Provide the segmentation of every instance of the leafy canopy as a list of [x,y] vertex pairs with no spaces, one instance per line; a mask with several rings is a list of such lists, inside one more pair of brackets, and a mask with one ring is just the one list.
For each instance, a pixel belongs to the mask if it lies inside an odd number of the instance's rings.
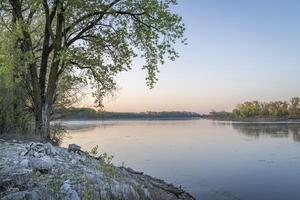
[[[174,44],[178,41],[185,43],[183,35],[185,29],[181,17],[173,13],[171,7],[177,4],[176,0],[72,0],[2,0],[1,5],[1,17],[0,30],[11,31],[11,35],[25,39],[27,32],[32,44],[32,49],[26,52],[26,64],[35,63],[38,76],[42,76],[43,59],[42,54],[45,49],[45,39],[49,34],[49,42],[46,46],[48,55],[46,72],[47,76],[45,84],[41,83],[41,78],[39,84],[46,87],[53,87],[50,81],[56,81],[56,94],[63,94],[66,90],[79,83],[90,83],[95,89],[95,96],[100,106],[104,96],[114,90],[116,85],[114,78],[118,73],[132,69],[133,57],[140,56],[146,61],[142,67],[147,73],[146,82],[151,89],[157,81],[158,65],[163,64],[166,59],[174,60],[178,55],[174,48]],[[13,14],[20,3],[21,17],[17,14],[17,21],[12,28]],[[53,63],[58,63],[58,69],[53,68]],[[55,77],[50,78],[53,69]],[[3,64],[2,59],[0,65]]]

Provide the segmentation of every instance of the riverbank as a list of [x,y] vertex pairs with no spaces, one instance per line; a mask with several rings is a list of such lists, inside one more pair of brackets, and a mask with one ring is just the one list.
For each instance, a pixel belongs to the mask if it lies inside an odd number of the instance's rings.
[[202,118],[217,121],[224,121],[241,122],[256,122],[260,123],[275,122],[293,122],[300,123],[300,119],[296,118],[282,117],[252,117],[238,118],[219,116],[211,116],[207,115]]
[[163,181],[125,167],[117,167],[110,164],[106,157],[95,157],[85,152],[81,151],[77,145],[71,145],[68,149],[54,146],[49,143],[28,142],[12,140],[10,141],[0,140],[0,198],[4,200],[33,199],[62,199],[66,200],[89,199],[156,199],[194,199],[191,195],[183,190]]

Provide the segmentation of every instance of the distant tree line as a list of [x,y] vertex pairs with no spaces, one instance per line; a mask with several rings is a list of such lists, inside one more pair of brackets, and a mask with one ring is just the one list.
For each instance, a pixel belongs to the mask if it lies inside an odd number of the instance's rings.
[[284,119],[300,119],[300,97],[294,97],[289,101],[281,101],[261,102],[257,101],[245,102],[239,105],[234,109],[230,112],[223,111],[219,112],[213,111],[209,113],[208,117],[214,119],[224,119],[239,120],[255,118]]
[[161,119],[163,118],[168,119],[173,118],[171,119],[184,118],[190,118],[201,117],[201,115],[195,112],[177,111],[165,112],[167,111],[159,112],[150,112],[152,111],[145,112],[141,112],[137,113],[133,112],[113,112],[97,111],[91,108],[76,108],[72,107],[67,109],[66,108],[57,110],[56,111],[55,119]]

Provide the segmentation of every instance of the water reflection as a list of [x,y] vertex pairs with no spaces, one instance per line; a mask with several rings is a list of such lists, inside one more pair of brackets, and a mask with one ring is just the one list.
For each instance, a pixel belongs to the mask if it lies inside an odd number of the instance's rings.
[[300,142],[300,124],[292,123],[287,123],[285,124],[281,123],[275,124],[277,123],[265,123],[267,124],[259,123],[232,123],[231,126],[240,133],[244,134],[248,136],[257,137],[264,135],[272,137],[292,137],[294,141]]

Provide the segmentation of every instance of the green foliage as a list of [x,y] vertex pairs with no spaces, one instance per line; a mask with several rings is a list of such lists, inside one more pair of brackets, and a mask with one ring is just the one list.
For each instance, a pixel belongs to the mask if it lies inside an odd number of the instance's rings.
[[240,116],[243,117],[253,116],[258,115],[261,111],[260,103],[258,101],[254,101],[252,102],[246,102],[240,105],[238,105],[238,109],[240,112]]
[[[175,43],[179,41],[185,44],[184,34],[185,28],[181,17],[173,13],[171,7],[176,5],[176,0],[128,0],[124,1],[112,0],[81,1],[77,0],[21,0],[2,0],[0,6],[0,76],[6,88],[10,83],[10,78],[7,74],[13,74],[15,82],[22,83],[21,87],[24,93],[26,107],[33,113],[36,119],[37,130],[45,133],[48,138],[49,121],[53,108],[61,107],[61,104],[69,106],[77,100],[76,95],[84,86],[91,86],[94,92],[95,101],[101,108],[104,97],[114,92],[116,88],[115,77],[121,72],[131,70],[133,59],[139,55],[145,62],[141,67],[147,72],[146,81],[149,87],[153,87],[157,80],[158,66],[167,59],[173,60],[179,56],[174,47]],[[13,73],[18,71],[18,75]]]
[[255,118],[259,117],[264,118],[273,118],[300,119],[300,101],[299,97],[294,97],[289,101],[291,102],[283,101],[261,102],[257,101],[247,102],[238,105],[237,108],[233,109],[231,113],[227,112],[215,112],[215,111],[210,113],[209,117],[215,119],[230,119],[237,120],[241,119],[242,120],[246,118]]
[[[24,65],[23,67],[24,60],[21,59],[21,53],[19,48],[18,37],[20,35],[19,26],[16,24],[7,24],[2,20],[0,23],[0,134],[7,133],[16,133],[20,134],[29,133],[33,132],[32,127],[33,117],[29,110],[27,106],[28,100],[27,92],[24,87],[25,79],[23,76],[25,71]],[[0,18],[2,17],[3,11],[1,8],[0,13]]]
[[84,172],[84,177],[83,177],[84,179],[83,180],[85,184],[86,188],[86,190],[84,194],[84,200],[90,200],[94,199],[92,197],[93,193],[93,189],[89,180],[86,172]]
[[[99,170],[108,174],[110,180],[111,179],[113,178],[115,173],[114,169],[114,165],[113,165],[112,161],[114,157],[115,156],[110,155],[110,156],[105,152],[97,156],[99,153],[99,147],[100,146],[96,145],[88,152],[87,152],[88,154],[98,158],[99,159],[98,168]],[[88,156],[89,162],[91,162],[91,158],[89,157]]]
[[292,118],[296,118],[300,116],[300,98],[298,97],[294,97],[290,100],[289,111],[288,109],[289,114]]
[[[131,69],[132,59],[139,55],[146,61],[142,68],[147,71],[147,83],[151,89],[157,80],[158,65],[164,63],[165,55],[172,60],[179,56],[172,45],[178,40],[185,42],[183,38],[184,28],[181,17],[175,14],[170,11],[170,6],[175,5],[177,1],[145,0],[131,0],[129,1],[120,1],[107,11],[107,15],[103,16],[102,23],[96,26],[87,33],[81,36],[76,44],[72,40],[74,37],[70,39],[68,48],[65,53],[66,62],[73,68],[77,68],[82,70],[86,81],[93,85],[95,89],[94,95],[101,106],[103,95],[115,90],[115,83],[114,78],[118,73]],[[70,1],[66,13],[69,20],[66,21],[67,26],[74,30],[82,30],[91,20],[91,18],[84,18],[89,14],[95,12],[101,12],[107,8],[107,4],[101,1],[97,1],[93,2],[89,1],[76,2]],[[79,23],[75,23],[80,19],[84,19]]]
[[60,188],[62,184],[62,180],[61,182],[60,178],[56,177],[56,178],[50,180],[50,183],[49,181],[48,185],[53,196],[54,197],[58,199],[59,198],[59,194]]
[[28,111],[30,111],[26,105],[27,104],[26,93],[22,87],[24,81],[18,79],[18,72],[16,68],[7,67],[9,64],[0,61],[0,134],[5,133],[19,133],[17,134],[31,133],[32,131],[33,115]]
[[91,149],[90,154],[94,156],[96,156],[98,153],[98,145],[97,145]]
[[108,174],[110,179],[112,179],[113,178],[115,174],[115,170],[112,162],[113,156],[111,155],[110,157],[106,152],[100,155],[100,157],[98,167],[99,170]]

